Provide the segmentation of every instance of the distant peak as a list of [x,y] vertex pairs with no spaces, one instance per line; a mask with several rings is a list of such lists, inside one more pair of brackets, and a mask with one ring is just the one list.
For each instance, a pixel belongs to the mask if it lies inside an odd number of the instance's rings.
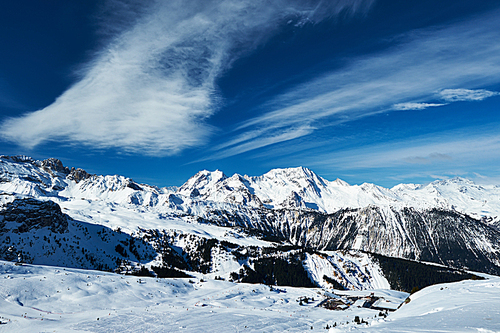
[[223,172],[218,169],[214,170],[216,171],[211,171],[204,169],[206,170],[202,170],[195,174],[192,178],[208,177],[209,178],[214,179],[218,179],[222,178],[223,179],[227,178],[227,177]]
[[202,189],[208,186],[210,186],[223,180],[227,179],[227,176],[221,171],[217,169],[214,171],[202,170],[197,173],[193,176],[185,183],[179,188],[180,191],[191,190],[194,188]]
[[272,176],[276,175],[295,176],[303,176],[312,177],[317,175],[311,170],[305,167],[301,166],[297,167],[289,168],[276,168],[271,170],[264,175],[267,175]]
[[423,186],[419,184],[409,183],[403,183],[396,185],[390,189],[393,191],[399,191],[410,190],[414,190],[422,188]]
[[475,184],[472,180],[458,176],[453,178],[441,180],[439,180],[434,181],[430,184],[439,185],[460,184],[475,185]]
[[216,170],[210,173],[211,179],[215,181],[223,180],[227,178],[228,178],[221,170],[217,169]]
[[340,179],[341,178],[337,178],[336,180],[332,182],[334,184],[340,186],[350,186],[350,184],[345,181]]
[[363,189],[373,189],[377,187],[378,186],[372,183],[365,183],[367,182],[363,183],[359,186]]

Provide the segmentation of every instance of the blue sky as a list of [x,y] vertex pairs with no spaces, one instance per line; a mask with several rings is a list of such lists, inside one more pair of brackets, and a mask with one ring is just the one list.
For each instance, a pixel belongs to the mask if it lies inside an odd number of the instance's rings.
[[422,183],[457,176],[468,177],[479,183],[500,183],[500,4],[496,1],[420,1],[342,0],[330,1],[268,0],[70,1],[19,1],[4,2],[0,9],[0,141],[1,155],[28,155],[38,159],[57,157],[66,165],[80,167],[97,174],[122,174],[140,182],[164,186],[181,184],[200,169],[222,170],[227,174],[259,175],[273,168],[307,166],[326,179],[340,178],[352,184],[367,182],[389,187],[402,182]]

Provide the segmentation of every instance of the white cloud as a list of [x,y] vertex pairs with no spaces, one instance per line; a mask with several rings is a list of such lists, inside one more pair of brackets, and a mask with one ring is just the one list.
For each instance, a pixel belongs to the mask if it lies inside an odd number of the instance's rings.
[[310,126],[306,125],[304,126],[294,127],[276,131],[270,134],[261,135],[262,132],[258,131],[246,133],[242,136],[237,138],[229,143],[215,148],[215,150],[221,150],[215,154],[211,154],[207,157],[194,162],[209,160],[216,160],[240,154],[260,148],[295,139],[311,134],[314,130],[314,128]]
[[480,101],[493,96],[499,95],[500,93],[486,90],[482,89],[473,90],[467,89],[443,89],[439,94],[441,97],[443,99],[450,102],[465,101]]
[[400,103],[393,105],[393,109],[396,110],[408,111],[411,110],[422,110],[426,109],[430,107],[437,107],[447,105],[445,104],[425,103],[406,102],[408,103]]
[[[243,122],[237,127],[237,131],[252,131],[256,128],[263,132],[294,126],[306,124],[316,127],[355,120],[376,113],[396,110],[422,109],[428,107],[437,107],[445,104],[421,103],[404,103],[408,100],[421,100],[435,98],[435,91],[458,91],[459,87],[467,86],[473,88],[500,83],[500,42],[500,27],[499,12],[495,12],[475,20],[449,27],[429,29],[413,32],[397,39],[406,42],[382,52],[353,60],[350,65],[298,86],[260,107],[262,114],[252,119]],[[478,95],[485,96],[484,92]]]
[[498,160],[500,156],[500,136],[494,129],[472,128],[464,132],[455,131],[446,133],[439,136],[431,135],[390,143],[379,144],[335,153],[319,154],[317,162],[311,165],[328,165],[332,168],[349,170],[356,169],[387,168],[417,164],[445,164],[448,169],[452,167],[488,164]]
[[0,127],[1,137],[27,147],[32,147],[49,140],[77,143],[99,148],[117,148],[131,152],[166,155],[175,153],[187,148],[205,143],[212,130],[204,121],[217,110],[215,79],[243,52],[252,48],[264,40],[275,31],[278,22],[288,16],[317,20],[340,12],[366,10],[373,0],[339,1],[330,2],[316,1],[216,0],[212,1],[198,0],[188,1],[173,0],[157,2],[149,8],[141,10],[142,17],[134,18],[132,27],[122,23],[130,19],[126,14],[121,22],[118,29],[113,29],[113,23],[106,27],[106,32],[121,31],[84,69],[82,79],[57,98],[55,102],[45,108],[17,118],[8,119]]

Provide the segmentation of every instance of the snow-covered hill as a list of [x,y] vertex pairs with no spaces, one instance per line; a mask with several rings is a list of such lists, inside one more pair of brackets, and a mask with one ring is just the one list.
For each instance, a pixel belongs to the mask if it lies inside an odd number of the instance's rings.
[[[429,287],[410,296],[409,303],[403,303],[408,294],[389,290],[345,291],[339,294],[351,297],[375,296],[396,307],[403,302],[399,310],[388,315],[381,315],[381,311],[352,305],[346,311],[333,311],[317,306],[329,296],[324,290],[286,287],[272,288],[262,285],[235,283],[217,280],[140,278],[103,272],[30,265],[17,266],[10,262],[0,261],[0,332],[50,332],[54,331],[137,332],[275,332],[291,331],[296,332],[427,332],[431,331],[448,332],[499,332],[500,277],[491,277],[483,281],[467,281]],[[355,324],[356,316],[363,324]],[[307,304],[298,300],[308,298]]]
[[150,262],[156,257],[156,253],[150,245],[139,239],[118,231],[99,225],[76,221],[63,214],[57,204],[51,201],[41,201],[29,198],[17,199],[5,205],[5,209],[0,212],[0,256],[4,259],[50,265],[106,270],[111,270],[121,265],[122,262]]

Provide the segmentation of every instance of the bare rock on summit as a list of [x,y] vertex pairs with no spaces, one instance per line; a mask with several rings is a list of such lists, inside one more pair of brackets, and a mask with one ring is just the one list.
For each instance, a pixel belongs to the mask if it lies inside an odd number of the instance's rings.
[[85,180],[93,176],[84,170],[79,168],[75,169],[76,168],[72,167],[67,178],[71,180],[73,180],[77,183],[78,183],[83,180]]
[[41,161],[41,166],[45,171],[50,172],[52,173],[53,171],[58,172],[64,174],[68,174],[69,172],[69,168],[64,166],[62,162],[58,159],[54,158],[48,158],[48,159]]

